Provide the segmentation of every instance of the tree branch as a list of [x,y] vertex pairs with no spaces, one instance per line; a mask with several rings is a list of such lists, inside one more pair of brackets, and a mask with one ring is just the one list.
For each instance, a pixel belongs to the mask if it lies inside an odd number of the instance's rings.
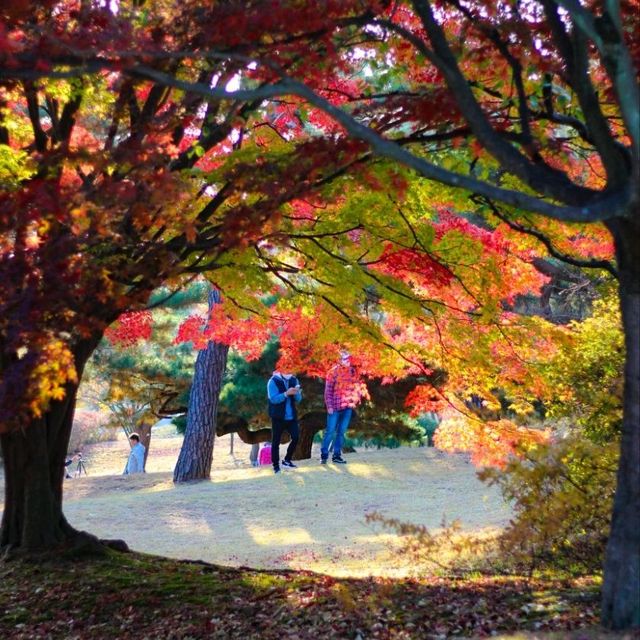
[[42,128],[40,120],[39,108],[37,92],[33,83],[31,82],[25,82],[24,85],[25,94],[27,101],[27,107],[30,120],[34,134],[34,140],[37,151],[42,152],[46,150],[47,141],[48,137]]
[[[609,180],[613,184],[627,173],[627,168],[624,163],[624,156],[620,152],[610,131],[608,123],[601,110],[597,96],[589,75],[588,45],[579,30],[575,30],[572,38],[567,32],[565,25],[558,12],[556,0],[541,0],[556,44],[563,57],[568,73],[568,83],[576,94],[585,119],[585,127],[588,132],[589,141],[593,143],[601,157]],[[549,114],[553,112],[551,97],[551,86],[545,99],[545,106]]]
[[565,9],[570,15],[573,22],[579,30],[595,44],[601,56],[608,74],[615,89],[627,132],[632,142],[632,154],[636,173],[640,168],[640,108],[640,89],[637,79],[638,74],[623,36],[619,3],[615,0],[604,0],[605,8],[601,16],[597,18],[581,5],[578,0],[552,0]]
[[[305,85],[291,78],[283,78],[280,82],[252,89],[242,89],[231,91],[178,79],[143,65],[135,65],[122,71],[132,76],[160,82],[187,91],[214,98],[246,101],[267,100],[285,95],[297,95],[323,111],[343,126],[349,134],[368,143],[376,154],[396,161],[416,171],[419,175],[453,187],[465,189],[493,200],[563,221],[582,222],[604,221],[627,215],[627,207],[631,194],[628,186],[606,192],[574,187],[580,194],[580,205],[574,207],[574,191],[564,194],[567,198],[559,200],[570,203],[565,206],[555,204],[520,191],[505,189],[472,177],[446,170],[412,154],[392,141],[384,138],[368,127],[359,123],[354,117],[330,103]],[[26,74],[53,77],[69,77],[114,66],[106,61],[95,61],[67,72],[41,71],[10,71],[13,76]],[[0,68],[0,79],[6,74]]]
[[[471,23],[476,25],[494,44],[502,56],[507,62],[511,68],[513,80],[516,86],[516,90],[518,95],[518,107],[521,129],[525,144],[531,148],[533,142],[533,138],[531,133],[530,120],[531,116],[528,104],[527,97],[522,76],[522,66],[520,62],[511,52],[509,48],[509,44],[502,38],[497,28],[486,24],[473,16],[469,8],[462,5],[459,0],[450,0],[451,4],[459,10]],[[539,163],[542,159],[539,154],[536,154],[536,159]]]
[[138,66],[135,72],[138,76],[166,82],[186,91],[192,91],[213,97],[244,100],[268,99],[284,95],[297,95],[325,112],[342,125],[352,135],[370,144],[377,154],[397,161],[413,169],[422,176],[453,187],[463,188],[501,202],[560,220],[578,222],[592,222],[612,219],[624,213],[630,193],[627,188],[605,194],[588,189],[580,189],[585,194],[591,194],[590,202],[584,206],[559,206],[521,192],[501,188],[471,177],[446,170],[412,154],[395,143],[378,135],[375,131],[359,123],[349,114],[319,96],[304,84],[287,77],[278,83],[251,90],[228,91],[178,80],[149,68]]
[[480,143],[502,166],[506,171],[517,177],[536,191],[564,202],[581,205],[589,201],[594,194],[572,182],[563,171],[552,168],[545,164],[533,163],[495,131],[470,88],[468,82],[459,67],[441,26],[434,16],[429,0],[413,0],[412,3],[431,41],[434,52],[432,61],[442,73],[449,88],[455,97],[457,106],[473,130]]
[[524,234],[534,237],[540,241],[545,247],[551,256],[565,263],[581,268],[593,269],[593,268],[606,270],[617,279],[618,277],[618,272],[610,261],[597,259],[585,260],[575,258],[556,249],[548,236],[539,230],[519,224],[510,219],[496,207],[494,203],[485,198],[471,198],[479,204],[483,204],[489,207],[494,215],[505,223],[512,229]]

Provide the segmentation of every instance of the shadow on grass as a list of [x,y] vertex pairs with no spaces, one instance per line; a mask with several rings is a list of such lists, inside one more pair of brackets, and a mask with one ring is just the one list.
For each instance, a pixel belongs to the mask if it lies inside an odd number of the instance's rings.
[[[101,560],[29,562],[16,560],[0,565],[0,637],[20,640],[28,638],[247,638],[273,639],[285,637],[300,638],[425,638],[482,637],[498,633],[537,632],[555,631],[560,637],[623,638],[623,634],[609,635],[597,629],[599,589],[595,579],[567,581],[527,581],[516,578],[483,577],[461,580],[435,578],[406,580],[376,579],[338,579],[308,572],[270,571],[223,567],[195,562],[180,562],[153,556],[110,552]],[[568,632],[587,628],[590,635],[570,636]]]

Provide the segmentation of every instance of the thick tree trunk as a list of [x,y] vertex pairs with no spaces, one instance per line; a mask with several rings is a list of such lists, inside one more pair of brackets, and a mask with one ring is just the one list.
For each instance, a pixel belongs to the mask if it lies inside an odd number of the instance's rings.
[[602,605],[602,624],[613,629],[627,629],[640,626],[640,211],[634,221],[620,223],[613,229],[617,252],[618,265],[620,276],[620,296],[626,348],[624,407],[620,457],[610,536],[607,547],[605,563]]
[[326,416],[324,412],[315,411],[304,414],[300,419],[300,436],[296,450],[293,456],[293,460],[305,460],[311,458],[312,446],[315,434],[325,428]]
[[[28,552],[50,550],[66,543],[91,540],[98,546],[98,539],[73,529],[65,519],[62,510],[64,467],[76,401],[77,385],[67,385],[65,398],[61,401],[53,402],[47,412],[40,418],[34,419],[21,430],[2,434],[0,438],[5,466],[5,502],[0,533],[0,547],[3,552]],[[76,349],[75,358],[79,379],[85,364],[95,345],[93,342],[84,344]]]
[[148,457],[150,448],[152,424],[145,422],[138,425],[137,432],[140,437],[140,442],[145,447],[144,464],[146,469],[146,464]]
[[[208,479],[211,471],[218,404],[228,353],[228,346],[210,342],[206,348],[200,351],[196,360],[194,376],[189,398],[185,436],[174,472],[173,482],[181,482]],[[220,293],[216,290],[212,290],[209,295],[209,308],[213,309],[213,305],[220,302]]]
[[4,549],[31,551],[51,548],[63,542],[70,532],[62,514],[62,493],[63,471],[58,469],[61,460],[63,465],[68,437],[73,413],[69,409],[70,402],[66,400],[56,404],[41,418],[32,420],[24,430],[7,433],[0,436],[5,464],[5,506],[0,533],[0,547]]
[[305,460],[311,458],[312,445],[314,436],[316,432],[314,429],[301,426],[300,431],[299,440],[292,458],[295,460]]

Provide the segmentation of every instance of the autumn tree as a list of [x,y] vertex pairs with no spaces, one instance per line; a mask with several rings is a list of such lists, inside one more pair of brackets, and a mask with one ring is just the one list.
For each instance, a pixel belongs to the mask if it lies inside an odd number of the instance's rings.
[[[69,329],[69,304],[39,299],[28,307],[47,318],[14,333],[11,314],[3,314],[3,374],[48,382],[51,356],[81,366],[103,325],[136,300],[145,298],[150,264],[155,278],[165,279],[184,268],[185,252],[204,269],[218,266],[217,258],[241,236],[245,241],[287,201],[310,191],[312,186],[374,154],[411,169],[419,177],[445,185],[427,209],[455,238],[454,228],[467,225],[458,212],[471,208],[488,221],[489,229],[478,226],[476,236],[504,224],[542,243],[551,256],[559,252],[578,264],[602,266],[618,276],[626,354],[621,455],[603,588],[603,622],[618,629],[640,624],[637,590],[640,574],[639,470],[640,442],[640,225],[639,202],[640,124],[637,67],[639,54],[637,1],[580,2],[572,0],[533,0],[521,3],[448,0],[433,1],[292,3],[225,3],[210,9],[189,1],[169,20],[161,11],[138,14],[122,2],[118,14],[83,3],[80,12],[55,11],[57,30],[25,22],[16,8],[11,17],[19,26],[2,34],[2,54],[9,62],[1,73],[11,126],[4,126],[2,140],[23,139],[7,148],[5,166],[14,186],[2,207],[5,223],[17,211],[56,211],[46,229],[23,216],[6,250],[8,270],[33,278],[33,260],[62,260],[64,243],[53,231],[66,224],[70,260],[45,271],[66,292],[70,286],[61,275],[79,267],[78,257],[98,252],[110,273],[119,272],[117,304],[87,309],[81,315],[100,323],[70,350],[63,336]],[[247,181],[246,163],[211,181],[222,186],[206,207],[186,207],[177,214],[181,231],[157,222],[168,210],[151,196],[178,199],[178,193],[198,193],[191,182],[180,192],[174,182],[177,168],[194,167],[214,144],[228,138],[236,118],[245,118],[267,98],[275,101],[268,127],[286,140],[299,131],[310,136],[295,164],[272,157],[266,165],[262,151],[245,155],[271,182]],[[102,156],[74,157],[73,178],[85,187],[80,204],[64,193],[62,163],[74,149],[70,137],[86,95],[106,84],[117,89],[110,122],[100,137]],[[391,246],[367,257],[379,268],[360,271],[393,299],[393,270],[410,286],[412,269],[440,284],[447,273],[429,260],[432,244],[442,238],[424,233],[402,248]],[[188,130],[200,139],[181,155],[157,150],[160,130],[179,145]],[[113,241],[76,250],[85,222]],[[245,199],[236,201],[236,215],[212,221],[241,179]],[[39,410],[43,383],[21,384],[32,396],[18,398],[17,406]],[[175,123],[174,114],[205,114],[207,107],[217,127],[205,117],[201,128]],[[606,229],[612,239],[617,264],[609,264],[607,251],[589,240]],[[23,285],[3,296],[24,317]],[[118,150],[117,163],[127,167],[127,177],[96,161]],[[114,235],[102,214],[121,210],[125,221]],[[104,270],[92,269],[93,291],[109,291]],[[15,436],[3,436],[3,447],[13,460],[21,460]],[[457,310],[459,321],[475,312],[474,291]],[[57,401],[47,411],[65,415],[73,400]],[[459,333],[459,352],[468,351],[476,341]],[[72,399],[75,374],[66,366],[67,397]],[[41,103],[49,110],[52,127],[43,126],[38,109]],[[416,317],[423,317],[436,303],[415,303]],[[59,382],[43,392],[45,400],[64,392]],[[154,227],[141,246],[126,239]],[[274,269],[274,259],[256,244],[257,256]],[[122,137],[123,113],[130,115],[130,135]],[[167,98],[170,88],[185,92],[175,104]],[[62,94],[55,76],[72,77]],[[29,124],[28,133],[13,124],[21,118]],[[288,265],[279,263],[274,271],[287,274]],[[214,257],[202,258],[205,244]],[[109,189],[94,190],[101,179]],[[314,170],[302,160],[314,158]],[[469,259],[458,263],[472,271]],[[372,189],[382,187],[371,175]],[[93,205],[87,218],[84,201]],[[596,233],[578,225],[593,224]],[[513,378],[527,376],[523,367]]]
[[[471,194],[484,212],[535,236],[553,252],[566,248],[573,260],[586,264],[601,260],[594,248],[580,247],[580,236],[569,223],[601,223],[613,240],[626,349],[625,388],[620,461],[603,587],[603,623],[619,629],[640,624],[640,607],[637,590],[640,579],[640,515],[637,508],[640,488],[640,241],[639,187],[640,173],[640,100],[638,84],[638,5],[635,1],[597,3],[568,0],[544,0],[522,3],[413,0],[401,3],[370,5],[368,14],[336,25],[338,45],[346,48],[345,67],[369,68],[350,89],[322,86],[310,79],[307,68],[285,70],[278,65],[287,59],[288,50],[259,60],[273,76],[272,86],[255,89],[248,85],[230,94],[240,98],[272,98],[289,94],[330,115],[351,136],[367,143],[375,153],[406,165],[425,178]],[[440,153],[437,148],[454,140],[463,153],[457,157]],[[211,96],[228,96],[228,91],[191,86],[194,91]],[[390,68],[384,83],[370,70]],[[313,42],[328,42],[325,32],[313,35]],[[231,7],[229,20],[240,17]],[[174,77],[162,77],[169,84],[176,84]],[[257,4],[245,21],[261,9]],[[407,128],[414,137],[407,142]]]
[[[307,210],[321,211],[324,201],[339,202],[352,173],[357,172],[360,195],[390,179],[401,191],[403,178],[387,164],[373,173],[358,171],[372,158],[365,145],[336,134],[326,119],[310,124],[329,128],[326,138],[296,127],[303,114],[290,113],[292,105],[285,101],[272,110],[262,108],[262,99],[216,99],[168,86],[166,80],[181,74],[187,88],[222,87],[245,71],[247,55],[277,48],[292,26],[288,11],[273,14],[272,37],[263,42],[253,36],[262,16],[253,13],[240,30],[214,29],[210,37],[243,51],[242,56],[190,56],[201,27],[209,26],[196,3],[150,16],[135,4],[120,3],[117,14],[108,7],[61,2],[40,4],[32,17],[14,6],[4,9],[8,27],[3,33],[2,177],[7,187],[0,204],[2,230],[2,381],[3,449],[8,463],[1,545],[23,549],[49,547],[63,541],[87,539],[70,528],[61,511],[63,464],[79,378],[106,327],[127,311],[142,310],[151,292],[162,282],[177,287],[189,273],[217,273],[227,289],[242,297],[246,263],[261,265],[253,285],[268,291],[273,285],[270,273],[307,295],[318,296],[344,320],[355,291],[382,284],[391,298],[394,269],[428,247],[400,252],[380,241],[389,231],[383,217],[398,205],[390,201],[382,212],[367,211],[379,227],[359,240],[360,221],[347,218],[336,231],[333,206],[317,225]],[[298,27],[321,33],[369,13],[366,4],[338,4],[320,15],[312,7],[296,17]],[[300,255],[308,257],[298,275],[270,250],[295,235],[300,224],[309,226],[299,235]],[[324,255],[323,269],[310,279],[318,286],[326,274],[334,284],[349,273],[349,283],[337,298],[300,287],[320,264]],[[321,38],[313,47],[327,64],[317,68],[331,78],[331,64],[342,65],[340,51]],[[313,60],[297,56],[300,45],[308,53],[308,42],[294,38],[287,49],[288,66],[302,73]],[[324,245],[333,238],[356,239],[347,257],[334,255]],[[406,311],[428,312],[433,303],[412,305],[407,283],[394,298],[410,301]],[[240,16],[233,3],[218,8],[217,25]],[[419,264],[424,275],[443,271],[428,256]],[[148,56],[152,67],[130,67],[141,56]],[[34,499],[22,504],[31,491],[24,483],[33,484]],[[371,205],[363,196],[358,215]],[[351,268],[357,253],[361,255],[357,271]],[[154,67],[160,76],[153,80],[147,72]],[[377,275],[367,263],[381,263]],[[372,255],[362,251],[365,238]],[[402,235],[413,232],[409,222]],[[343,181],[325,192],[338,179]]]
[[[254,165],[261,151],[250,133],[266,120],[260,101],[210,100],[129,73],[118,62],[112,70],[88,62],[98,51],[129,51],[134,58],[150,48],[160,57],[151,66],[207,86],[226,86],[246,64],[222,59],[182,57],[199,39],[192,5],[149,13],[136,2],[120,2],[116,8],[99,3],[64,1],[35,3],[26,9],[13,3],[0,9],[4,21],[0,34],[0,178],[3,188],[0,198],[0,364],[2,373],[0,385],[1,442],[5,463],[5,505],[0,533],[0,548],[22,551],[55,548],[62,543],[95,545],[95,540],[72,529],[62,513],[62,484],[64,463],[79,381],[86,363],[107,327],[125,312],[143,310],[152,291],[162,284],[180,287],[188,275],[211,271],[228,249],[250,242],[286,201],[301,196],[332,175],[344,172],[355,159],[347,141],[339,154],[340,142],[317,144],[315,160],[310,148],[283,147],[277,165]],[[244,154],[234,170],[209,178],[218,157],[237,152],[241,146]],[[238,49],[235,33],[228,31],[217,34],[228,46]],[[273,47],[285,17],[273,24]],[[220,5],[221,25],[229,7]],[[284,180],[273,180],[280,171]]]

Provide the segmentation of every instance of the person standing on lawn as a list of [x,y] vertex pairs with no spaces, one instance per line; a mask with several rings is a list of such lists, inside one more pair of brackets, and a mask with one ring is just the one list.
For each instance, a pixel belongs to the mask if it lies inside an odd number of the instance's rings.
[[366,387],[352,363],[350,353],[342,350],[339,362],[329,372],[325,381],[324,399],[327,411],[327,423],[321,447],[321,463],[326,465],[332,443],[333,447],[332,462],[340,464],[346,464],[346,460],[341,455],[344,438],[352,416],[354,409],[363,397],[369,397]]
[[128,475],[138,473],[144,473],[145,446],[141,444],[139,435],[136,433],[131,433],[129,439],[131,448],[128,460],[124,471],[124,475]]
[[276,474],[280,472],[279,448],[283,431],[288,431],[291,437],[282,465],[283,467],[296,468],[296,465],[291,460],[299,439],[299,428],[297,418],[297,410],[296,406],[302,399],[299,382],[293,374],[282,374],[275,370],[267,385],[269,415],[272,422],[272,438],[271,453],[273,467]]

